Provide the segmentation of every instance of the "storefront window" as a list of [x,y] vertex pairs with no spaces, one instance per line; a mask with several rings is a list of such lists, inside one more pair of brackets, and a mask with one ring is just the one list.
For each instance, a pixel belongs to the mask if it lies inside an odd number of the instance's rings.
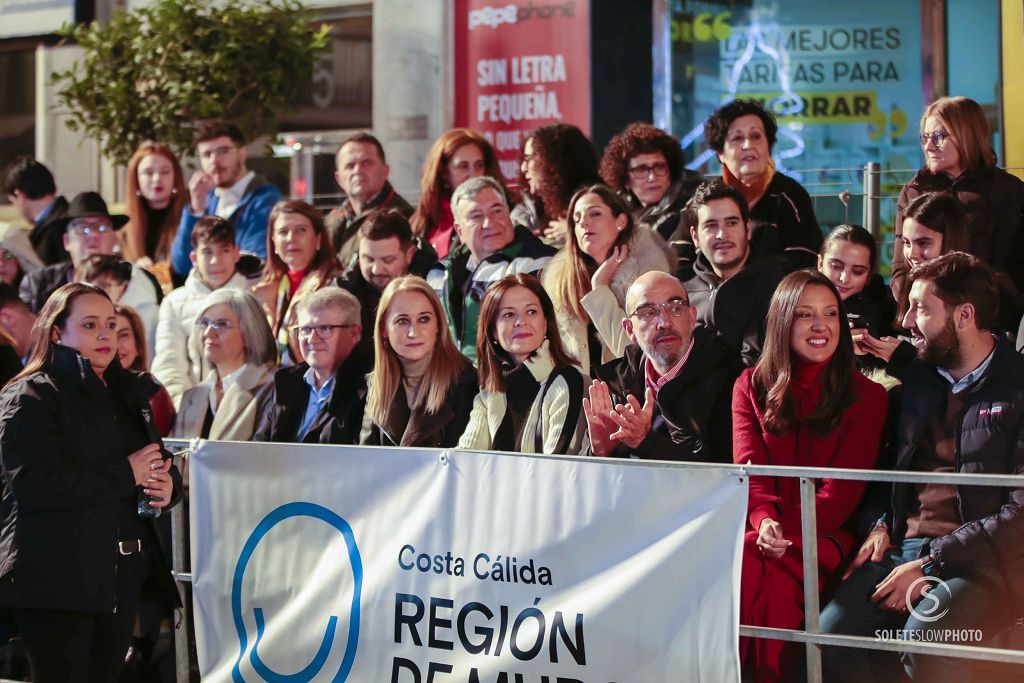
[[[659,46],[663,73],[656,75],[656,122],[680,137],[689,166],[714,176],[722,171],[717,158],[703,140],[704,119],[722,103],[738,97],[756,98],[772,109],[781,125],[773,153],[777,169],[800,181],[812,196],[819,222],[825,230],[844,222],[863,223],[864,165],[871,161],[879,164],[878,230],[882,246],[882,272],[886,272],[891,253],[892,226],[899,189],[923,163],[917,127],[925,103],[946,92],[971,96],[990,111],[993,130],[998,128],[998,12],[998,1],[929,3],[876,0],[826,4],[815,0],[765,1],[661,0],[655,20],[664,28]],[[961,36],[993,35],[989,42],[973,39],[966,45]],[[968,83],[971,92],[951,91]]]

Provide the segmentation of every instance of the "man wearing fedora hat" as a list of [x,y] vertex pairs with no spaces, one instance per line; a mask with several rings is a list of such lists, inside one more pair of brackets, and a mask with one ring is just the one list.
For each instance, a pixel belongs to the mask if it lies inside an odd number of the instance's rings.
[[[116,231],[123,227],[127,221],[127,216],[110,214],[105,202],[99,194],[94,192],[84,192],[74,197],[63,217],[56,222],[64,232],[63,244],[71,259],[51,265],[27,275],[22,281],[19,292],[21,299],[37,314],[52,293],[61,286],[73,281],[75,272],[87,257],[96,254],[113,254],[117,239]],[[153,337],[162,291],[155,278],[143,269],[132,266],[131,277],[119,303],[135,308],[142,319],[149,339]]]

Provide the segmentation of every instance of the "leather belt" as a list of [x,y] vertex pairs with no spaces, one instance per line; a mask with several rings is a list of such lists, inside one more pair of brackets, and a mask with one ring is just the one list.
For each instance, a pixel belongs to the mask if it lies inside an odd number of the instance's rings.
[[118,550],[119,554],[127,556],[136,553],[141,552],[142,548],[141,540],[137,539],[136,540],[122,541],[118,541]]

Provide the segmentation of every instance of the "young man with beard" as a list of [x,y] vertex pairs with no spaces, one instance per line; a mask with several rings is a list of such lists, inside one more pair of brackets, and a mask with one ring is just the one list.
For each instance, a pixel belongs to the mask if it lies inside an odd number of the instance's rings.
[[[696,312],[697,320],[720,334],[729,346],[740,354],[745,365],[753,366],[759,358],[764,339],[766,320],[771,299],[779,283],[791,269],[785,258],[779,254],[755,258],[752,227],[746,202],[740,192],[718,180],[702,184],[688,203],[683,214],[683,224],[687,228],[698,251],[693,268],[695,275],[684,284]],[[759,239],[762,243],[771,236],[761,227]]]
[[237,126],[223,121],[210,121],[200,125],[195,133],[196,153],[202,167],[194,173],[189,183],[190,203],[182,213],[179,228],[172,246],[172,266],[176,275],[182,279],[189,274],[193,266],[190,256],[192,250],[191,233],[198,220],[205,215],[216,215],[230,222],[235,228],[237,244],[242,252],[266,258],[267,230],[270,210],[282,197],[280,190],[266,179],[247,169],[246,140]]
[[628,289],[625,300],[627,315],[622,324],[632,343],[626,349],[624,357],[597,368],[594,381],[583,401],[593,455],[669,460],[684,460],[710,462],[731,462],[731,400],[733,384],[741,369],[738,358],[713,331],[697,324],[686,291],[676,277],[653,270],[641,276]]
[[[986,636],[1005,628],[1024,613],[1024,589],[1019,578],[1024,570],[1024,489],[928,484],[896,484],[884,487],[886,495],[867,501],[864,520],[874,520],[864,543],[846,573],[847,578],[821,616],[822,631],[870,637],[878,629],[909,630],[917,641],[948,642],[950,630],[981,629]],[[895,443],[895,470],[992,474],[1024,474],[1024,360],[1001,335],[992,334],[997,325],[999,295],[994,271],[979,259],[962,252],[951,252],[910,270],[910,308],[902,323],[913,335],[919,358],[905,375]],[[913,680],[966,682],[972,678],[967,660],[903,653],[902,664]],[[871,661],[860,651],[825,647],[826,681],[863,681],[872,676]],[[920,601],[924,587],[931,588],[925,601]]]

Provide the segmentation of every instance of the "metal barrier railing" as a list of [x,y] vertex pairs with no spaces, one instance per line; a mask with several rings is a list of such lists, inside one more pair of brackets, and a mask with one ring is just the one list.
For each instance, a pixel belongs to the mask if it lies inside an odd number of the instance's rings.
[[[803,572],[805,622],[803,631],[740,625],[739,636],[804,643],[806,647],[807,683],[822,683],[821,646],[839,646],[869,650],[904,652],[994,662],[1024,666],[1024,650],[830,634],[821,632],[817,558],[816,481],[823,479],[851,480],[865,482],[957,485],[1024,488],[1024,475],[1002,475],[923,473],[916,472],[749,465],[729,465],[673,462],[664,464],[691,469],[720,468],[735,468],[747,476],[762,476],[799,478],[802,519]],[[172,512],[172,570],[184,605],[183,614],[176,627],[179,634],[175,641],[177,680],[181,683],[189,681],[189,648],[188,635],[191,616],[185,596],[185,584],[192,583],[192,574],[185,570],[184,505],[178,505]],[[164,444],[176,454],[176,464],[180,465],[180,455],[189,449],[189,441],[167,439]]]

